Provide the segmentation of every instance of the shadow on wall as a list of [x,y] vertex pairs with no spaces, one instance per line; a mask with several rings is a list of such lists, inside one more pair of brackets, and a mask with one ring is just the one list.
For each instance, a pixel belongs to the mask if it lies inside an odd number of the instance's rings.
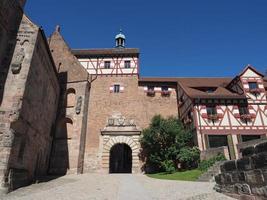
[[66,116],[68,114],[66,113],[68,106],[68,98],[70,97],[75,100],[75,90],[68,91],[66,83],[67,83],[67,72],[63,72],[59,74],[60,86],[60,98],[56,125],[53,136],[53,139],[51,153],[49,171],[49,175],[55,175],[59,176],[61,175],[65,175],[70,167],[69,164],[69,154],[68,143],[70,142],[71,136],[70,134],[73,130],[73,122],[71,118]]
[[[8,73],[10,68],[10,66],[14,52],[16,45],[17,41],[16,39],[17,33],[19,29],[20,21],[21,23],[22,15],[19,20],[19,23],[13,23],[15,24],[14,26],[16,27],[13,27],[12,34],[3,32],[5,29],[0,26],[0,36],[0,67],[1,65],[0,72],[0,105],[1,105],[3,100],[4,90]],[[3,19],[0,19],[0,25],[2,20]],[[9,30],[10,31],[11,33],[11,30]]]

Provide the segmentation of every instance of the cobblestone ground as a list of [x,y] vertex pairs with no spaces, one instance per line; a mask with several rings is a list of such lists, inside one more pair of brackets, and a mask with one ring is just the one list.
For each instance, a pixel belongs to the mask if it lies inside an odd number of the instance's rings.
[[214,183],[195,182],[177,181],[161,180],[149,178],[144,175],[118,174],[111,175],[89,174],[82,175],[69,175],[46,182],[31,185],[17,190],[9,194],[1,199],[8,200],[164,200],[162,199],[171,200],[230,200],[231,198],[215,192],[212,190]]

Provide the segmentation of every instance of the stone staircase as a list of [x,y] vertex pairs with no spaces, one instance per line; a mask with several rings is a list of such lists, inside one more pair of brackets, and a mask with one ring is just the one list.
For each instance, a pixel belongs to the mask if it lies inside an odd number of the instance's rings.
[[216,181],[214,179],[215,175],[219,174],[220,172],[220,165],[224,163],[226,161],[219,161],[217,162],[212,166],[198,178],[197,181],[204,182],[212,182]]

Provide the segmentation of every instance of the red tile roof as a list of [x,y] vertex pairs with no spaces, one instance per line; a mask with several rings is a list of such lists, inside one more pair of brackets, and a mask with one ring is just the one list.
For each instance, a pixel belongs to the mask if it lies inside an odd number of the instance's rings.
[[106,56],[110,56],[119,55],[123,56],[132,55],[138,56],[139,54],[139,49],[137,48],[109,48],[105,49],[72,49],[72,53],[77,57],[79,58],[84,57],[91,57]]

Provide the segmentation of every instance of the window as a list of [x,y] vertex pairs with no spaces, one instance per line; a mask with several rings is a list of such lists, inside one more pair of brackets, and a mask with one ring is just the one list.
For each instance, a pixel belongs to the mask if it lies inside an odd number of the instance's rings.
[[104,64],[104,68],[106,69],[110,69],[110,65],[111,65],[110,61],[105,61]]
[[242,142],[246,142],[252,140],[260,139],[261,138],[260,135],[242,135],[241,134]]
[[131,68],[131,65],[130,67],[131,63],[130,61],[125,61],[124,63],[124,67],[127,68]]
[[214,148],[224,146],[228,146],[227,136],[225,135],[208,135],[209,145],[210,148]]
[[241,115],[245,115],[249,114],[249,111],[247,106],[240,106],[238,107],[239,111],[240,116]]
[[249,89],[251,90],[259,88],[258,87],[258,86],[257,82],[250,82],[248,83],[249,85]]
[[207,114],[210,115],[216,115],[217,113],[216,107],[212,106],[210,106],[206,108],[207,110]]
[[154,86],[148,86],[148,91],[154,91]]
[[162,91],[168,91],[168,87],[167,86],[163,86],[162,89]]
[[120,85],[114,85],[113,89],[114,93],[119,93],[120,91]]

